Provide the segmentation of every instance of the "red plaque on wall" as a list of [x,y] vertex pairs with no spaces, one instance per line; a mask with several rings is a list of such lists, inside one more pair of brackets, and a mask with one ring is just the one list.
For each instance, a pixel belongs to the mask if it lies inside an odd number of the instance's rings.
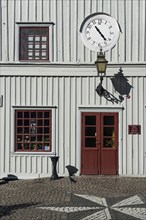
[[132,135],[137,134],[141,134],[141,125],[128,125],[128,134],[134,134]]

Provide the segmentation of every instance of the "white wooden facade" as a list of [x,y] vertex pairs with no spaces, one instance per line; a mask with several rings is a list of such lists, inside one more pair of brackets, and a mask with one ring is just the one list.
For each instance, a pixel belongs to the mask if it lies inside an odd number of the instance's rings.
[[[70,164],[77,167],[81,174],[81,112],[119,112],[119,132],[118,175],[139,176],[146,176],[146,64],[146,43],[145,39],[146,27],[146,4],[145,0],[36,0],[1,0],[0,15],[0,79],[0,178],[12,173],[20,178],[29,178],[50,176],[52,171],[50,156],[56,153],[59,157],[57,171],[59,175],[67,175],[66,165]],[[109,61],[105,78],[102,86],[115,96],[116,94],[109,78],[118,72],[121,65],[124,75],[132,87],[129,100],[125,98],[121,104],[113,104],[102,97],[101,99],[95,91],[99,81],[94,63],[97,55],[84,47],[80,38],[79,28],[83,20],[86,16],[96,12],[105,12],[116,18],[121,26],[122,32],[118,43],[112,51],[106,53],[106,59]],[[21,153],[15,152],[14,139],[15,135],[14,126],[14,113],[15,109],[30,109],[28,108],[41,109],[52,109],[53,115],[53,151],[49,153]],[[26,22],[30,22],[42,24],[45,22],[54,22],[54,35],[51,41],[51,58],[50,62],[20,62],[18,59],[18,52],[19,44],[18,31],[19,25]],[[128,135],[128,125],[136,125],[141,125],[141,135]]]

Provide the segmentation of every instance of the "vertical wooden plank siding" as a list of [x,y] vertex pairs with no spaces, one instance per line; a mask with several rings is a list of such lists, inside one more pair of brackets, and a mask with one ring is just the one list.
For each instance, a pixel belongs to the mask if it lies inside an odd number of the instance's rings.
[[[4,94],[4,106],[0,109],[2,117],[0,126],[1,130],[0,142],[3,147],[1,149],[1,153],[4,159],[1,163],[1,168],[3,173],[17,172],[21,175],[26,176],[35,176],[39,174],[43,176],[51,174],[51,163],[48,155],[35,155],[29,154],[23,155],[14,153],[14,138],[10,139],[6,137],[14,137],[14,110],[12,106],[19,106],[21,107],[29,105],[29,107],[34,106],[57,106],[56,117],[56,150],[58,155],[60,156],[59,161],[59,174],[66,174],[65,166],[69,164],[78,165],[77,156],[76,158],[77,152],[81,149],[77,142],[78,137],[77,128],[79,129],[80,122],[77,119],[78,106],[97,106],[97,110],[101,106],[108,106],[109,104],[104,98],[100,98],[95,92],[95,88],[98,83],[96,77],[49,77],[41,76],[37,78],[35,77],[22,77],[1,77],[1,87],[0,91]],[[129,82],[134,88],[131,92],[131,98],[123,101],[124,110],[123,111],[123,121],[119,121],[122,123],[123,134],[122,147],[122,162],[123,166],[121,169],[121,175],[134,175],[143,174],[143,161],[144,149],[142,148],[143,144],[143,132],[139,135],[128,135],[128,124],[140,124],[143,130],[144,121],[143,118],[144,113],[143,104],[145,97],[141,92],[144,87],[144,81],[143,77],[129,77]],[[108,91],[112,92],[112,87],[109,78],[105,79],[105,84],[108,88]],[[46,93],[48,93],[48,97],[43,100],[44,88]],[[32,97],[29,101],[28,97]]]
[[145,0],[135,0],[117,1],[113,0],[109,1],[102,0],[94,1],[90,0],[86,1],[82,0],[78,1],[62,0],[45,1],[41,0],[24,0],[13,0],[9,1],[1,1],[1,7],[2,17],[1,26],[2,30],[1,34],[2,42],[2,54],[1,59],[3,62],[14,61],[15,47],[14,40],[16,32],[15,27],[16,22],[55,22],[54,41],[54,60],[52,56],[51,62],[56,62],[67,63],[72,62],[76,63],[93,62],[95,61],[96,54],[86,49],[81,41],[79,31],[80,26],[84,18],[90,14],[101,11],[110,14],[117,19],[121,26],[123,34],[122,32],[119,42],[113,50],[107,53],[107,57],[112,63],[135,62],[144,62],[146,58],[144,55],[145,39]]

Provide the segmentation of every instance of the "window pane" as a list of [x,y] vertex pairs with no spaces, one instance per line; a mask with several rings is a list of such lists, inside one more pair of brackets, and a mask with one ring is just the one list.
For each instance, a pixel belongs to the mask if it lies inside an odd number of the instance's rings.
[[33,36],[28,36],[28,41],[33,41]]
[[31,112],[31,118],[36,118],[36,112]]
[[37,44],[35,46],[36,49],[40,48],[40,46],[41,45]]
[[49,128],[45,127],[44,130],[44,134],[49,134]]
[[102,147],[107,148],[114,148],[114,137],[112,138],[104,138],[104,146]]
[[43,132],[43,131],[42,127],[38,127],[37,130],[37,134],[42,134]]
[[24,112],[24,118],[29,118],[29,112]]
[[44,120],[44,126],[49,126],[49,120]]
[[112,136],[114,132],[114,127],[104,127],[104,136]]
[[23,145],[21,144],[17,144],[17,149],[22,150],[23,149]]
[[96,138],[85,138],[85,147],[96,147]]
[[20,134],[22,134],[23,130],[23,128],[19,127],[17,129],[17,133]]
[[42,118],[43,117],[43,113],[42,112],[38,112],[38,118]]
[[43,120],[38,120],[38,126],[42,126],[43,124]]
[[40,36],[36,36],[35,39],[35,41],[40,41]]
[[42,49],[46,49],[46,44],[42,44]]
[[42,37],[42,41],[46,41],[47,39],[47,37]]
[[30,44],[28,46],[29,49],[32,49],[34,47],[32,46],[34,45]]
[[33,142],[37,141],[36,140],[36,136],[31,135],[30,137],[30,141]]
[[96,127],[86,127],[85,130],[85,136],[95,136],[96,134]]
[[29,120],[24,120],[24,126],[29,126]]
[[85,116],[85,124],[88,125],[96,125],[96,116]]
[[18,120],[17,123],[18,126],[22,126],[23,125],[23,121],[22,120]]
[[114,125],[114,116],[104,116],[104,125]]
[[25,127],[24,130],[25,135],[26,133],[29,134],[29,127]]
[[22,118],[22,112],[18,112],[17,115],[18,118]]
[[42,52],[42,56],[46,56],[46,52]]

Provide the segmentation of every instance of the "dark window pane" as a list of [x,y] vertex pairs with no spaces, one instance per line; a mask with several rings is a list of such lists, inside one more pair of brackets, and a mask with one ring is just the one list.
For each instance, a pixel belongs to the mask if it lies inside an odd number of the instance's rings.
[[86,127],[85,130],[85,136],[95,136],[96,134],[96,127]]
[[25,142],[24,146],[24,150],[29,150],[29,144],[26,144]]
[[22,126],[23,125],[23,121],[22,120],[18,120],[17,122],[17,126]]
[[29,127],[25,127],[24,130],[25,135],[26,133],[29,134]]
[[96,138],[85,138],[85,147],[96,147]]
[[44,114],[44,118],[49,118],[49,112],[45,112]]
[[37,139],[38,142],[42,142],[43,141],[42,136],[43,135],[39,135],[38,134]]
[[113,148],[114,146],[114,137],[112,138],[104,138],[104,146],[102,147],[109,148]]
[[42,126],[43,124],[43,120],[38,120],[38,126]]
[[46,128],[44,128],[44,133],[47,134],[49,134],[49,128],[44,127]]
[[31,112],[31,118],[36,118],[36,112]]
[[85,116],[85,125],[96,125],[96,116]]
[[37,148],[38,150],[42,150],[42,144],[37,144]]
[[114,127],[104,127],[104,136],[113,136],[114,134]]
[[30,147],[31,150],[37,150],[37,145],[35,144],[31,144]]
[[114,116],[104,116],[104,125],[114,125]]
[[29,118],[29,112],[24,112],[24,118]]
[[24,120],[24,126],[29,126],[29,120]]
[[44,136],[44,142],[49,142],[49,136]]
[[44,120],[44,126],[49,126],[49,120]]
[[38,112],[38,118],[42,118],[43,117],[43,113],[42,112]]
[[35,142],[36,140],[36,136],[32,136],[31,134],[30,139],[31,142]]
[[17,115],[18,118],[22,118],[22,112],[18,112]]
[[43,129],[40,127],[38,127],[37,130],[37,134],[42,134],[43,133]]
[[23,148],[23,144],[19,144],[18,142],[17,147],[18,150],[22,150]]
[[23,130],[23,128],[19,127],[17,127],[17,132],[18,134],[22,134]]

